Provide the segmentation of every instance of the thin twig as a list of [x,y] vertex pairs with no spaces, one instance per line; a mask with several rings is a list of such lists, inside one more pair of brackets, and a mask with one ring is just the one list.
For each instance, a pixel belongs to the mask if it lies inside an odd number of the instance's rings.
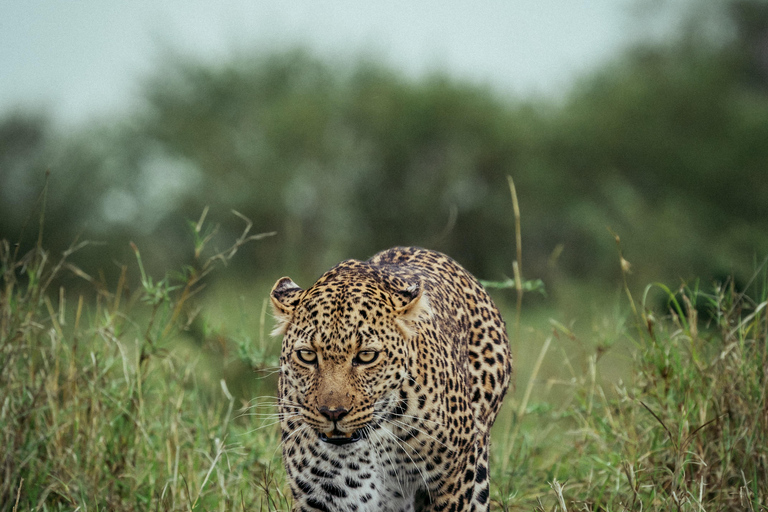
[[18,505],[21,491],[24,480],[24,478],[21,478],[17,492],[15,503],[13,510],[13,512],[17,512],[18,508]]
[[508,175],[507,178],[512,199],[515,222],[516,259],[513,263],[513,274],[515,282],[515,287],[517,292],[516,315],[515,325],[516,339],[519,339],[522,302],[523,295],[522,274],[522,243],[521,234],[520,211],[516,190],[512,177]]

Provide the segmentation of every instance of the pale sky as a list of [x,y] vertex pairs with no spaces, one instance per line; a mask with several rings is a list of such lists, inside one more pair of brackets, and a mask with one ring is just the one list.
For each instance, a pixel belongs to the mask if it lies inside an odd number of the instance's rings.
[[324,56],[344,60],[360,55],[380,57],[391,66],[412,75],[438,70],[489,85],[502,93],[516,96],[563,95],[578,77],[619,54],[628,43],[645,35],[649,25],[638,22],[636,0],[398,0],[371,2],[344,0],[184,0],[0,0],[0,119],[13,108],[44,107],[60,122],[76,126],[96,117],[130,110],[140,103],[140,80],[158,68],[163,52],[168,49],[214,62],[234,54],[305,46]]

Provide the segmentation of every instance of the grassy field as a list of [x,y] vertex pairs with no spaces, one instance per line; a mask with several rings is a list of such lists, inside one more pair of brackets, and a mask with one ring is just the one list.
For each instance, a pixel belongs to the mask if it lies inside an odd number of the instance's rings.
[[[278,428],[271,419],[279,343],[264,335],[272,327],[262,300],[200,300],[207,274],[228,261],[252,237],[248,230],[224,252],[208,253],[205,247],[213,234],[202,221],[193,226],[195,259],[190,266],[159,281],[144,274],[139,248],[134,248],[136,259],[116,283],[107,283],[76,268],[76,245],[62,257],[45,252],[43,241],[25,255],[5,240],[0,247],[0,510],[287,510],[290,506],[281,465]],[[669,511],[768,510],[768,316],[765,311],[768,286],[763,268],[744,291],[724,284],[705,293],[695,288],[670,289],[653,284],[638,298],[622,291],[620,305],[574,323],[532,311],[517,325],[514,308],[506,314],[517,360],[517,390],[509,397],[493,431],[492,492],[494,510],[579,511]],[[652,310],[660,297],[670,303],[670,309]]]

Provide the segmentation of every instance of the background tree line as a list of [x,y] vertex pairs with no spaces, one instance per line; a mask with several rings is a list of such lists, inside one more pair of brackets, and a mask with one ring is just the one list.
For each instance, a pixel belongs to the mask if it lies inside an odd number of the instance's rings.
[[768,250],[768,45],[768,3],[761,1],[734,1],[721,4],[718,31],[707,31],[693,21],[673,39],[637,46],[582,80],[563,100],[513,99],[482,86],[438,74],[413,80],[371,60],[343,63],[321,59],[304,50],[240,57],[213,65],[177,58],[145,80],[145,108],[121,118],[101,121],[74,133],[63,133],[42,113],[10,113],[0,121],[0,237],[30,245],[37,235],[39,197],[47,170],[51,176],[44,223],[49,248],[61,252],[77,238],[108,242],[82,251],[78,259],[87,271],[113,277],[132,257],[128,239],[140,245],[149,268],[161,272],[187,259],[191,249],[186,221],[197,219],[205,207],[225,233],[239,233],[243,221],[228,212],[233,209],[253,220],[257,231],[278,231],[277,236],[253,246],[238,262],[244,272],[268,281],[285,273],[311,279],[335,262],[348,257],[365,258],[390,245],[415,244],[446,251],[483,278],[498,279],[510,274],[514,250],[514,223],[506,175],[514,177],[521,205],[525,272],[528,277],[614,283],[620,271],[612,231],[620,235],[639,282],[693,278],[714,279],[730,272],[745,280]]

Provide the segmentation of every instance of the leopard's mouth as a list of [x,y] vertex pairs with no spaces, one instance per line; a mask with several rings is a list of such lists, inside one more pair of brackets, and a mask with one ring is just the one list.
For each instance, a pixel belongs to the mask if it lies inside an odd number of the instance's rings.
[[361,430],[357,430],[349,433],[345,433],[335,429],[328,433],[319,432],[319,437],[321,441],[337,446],[347,445],[361,440],[363,437]]

